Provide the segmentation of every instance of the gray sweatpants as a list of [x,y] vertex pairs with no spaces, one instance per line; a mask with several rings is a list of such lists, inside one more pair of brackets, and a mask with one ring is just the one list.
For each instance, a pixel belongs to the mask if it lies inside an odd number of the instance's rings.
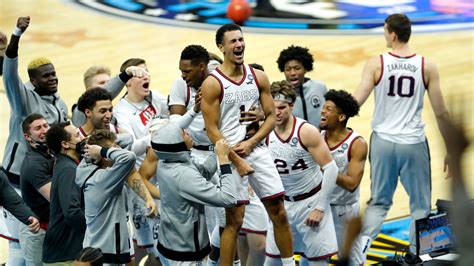
[[393,196],[396,189],[399,177],[402,184],[409,197],[411,218],[410,231],[410,250],[415,253],[415,221],[428,216],[431,210],[431,181],[430,158],[428,144],[426,141],[418,144],[399,144],[388,141],[382,139],[374,132],[371,137],[370,153],[369,157],[370,161],[371,179],[371,198],[365,213],[365,220],[362,234],[369,237],[373,240],[377,236],[389,210],[393,203]]

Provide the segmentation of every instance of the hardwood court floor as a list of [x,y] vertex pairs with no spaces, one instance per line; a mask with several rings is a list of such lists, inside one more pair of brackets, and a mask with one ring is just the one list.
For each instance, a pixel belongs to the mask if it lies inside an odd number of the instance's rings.
[[[61,96],[70,107],[84,91],[82,80],[83,73],[90,65],[101,64],[111,67],[113,73],[118,73],[119,66],[126,58],[139,57],[146,59],[152,79],[151,87],[167,95],[174,78],[179,78],[178,61],[181,50],[188,44],[199,44],[205,46],[209,51],[220,54],[214,43],[214,31],[210,31],[163,26],[133,21],[103,14],[80,7],[67,1],[53,0],[2,0],[0,7],[0,30],[10,35],[15,25],[18,16],[31,16],[30,26],[21,39],[19,54],[19,73],[23,81],[27,80],[26,64],[38,55],[50,58],[54,64],[59,78],[59,88]],[[292,44],[296,44],[308,47],[315,57],[315,70],[307,76],[325,82],[329,88],[344,89],[353,92],[359,83],[363,66],[368,57],[374,56],[386,51],[383,34],[362,36],[302,36],[278,34],[251,34],[244,31],[246,43],[246,63],[256,62],[263,65],[271,81],[283,79],[283,75],[278,70],[275,62],[281,50]],[[474,68],[473,63],[474,31],[457,31],[426,34],[413,34],[411,42],[411,48],[437,64],[441,75],[441,87],[446,100],[457,116],[463,112],[466,129],[471,139],[474,133],[473,112],[473,84]],[[444,179],[443,164],[445,149],[438,130],[436,122],[427,99],[423,115],[431,150],[433,181],[433,205],[438,198],[450,198],[449,191],[450,181]],[[373,100],[371,97],[363,107],[359,116],[349,121],[349,126],[361,133],[368,141],[370,136],[370,124],[373,108]],[[0,84],[0,156],[3,156],[3,150],[8,133],[9,107],[4,91],[3,84]],[[388,219],[409,214],[408,199],[404,190],[399,186]],[[361,185],[361,204],[363,210],[370,195],[369,163]],[[465,160],[466,173],[472,174],[474,153],[470,147]],[[471,179],[468,183],[470,192],[474,193],[474,183]],[[0,248],[0,254],[5,252],[6,248]]]

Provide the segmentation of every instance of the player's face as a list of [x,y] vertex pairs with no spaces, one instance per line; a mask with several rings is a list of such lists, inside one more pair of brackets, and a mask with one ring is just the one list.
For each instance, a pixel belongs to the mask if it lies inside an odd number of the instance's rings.
[[201,63],[194,65],[191,62],[191,60],[180,60],[179,67],[183,79],[189,87],[192,87],[198,89],[201,85],[205,77],[204,76],[205,64]]
[[96,102],[95,106],[90,110],[86,109],[86,115],[90,118],[93,125],[95,129],[107,129],[107,131],[110,127],[110,124],[112,117],[113,108],[112,103],[110,100],[101,100]]
[[323,129],[330,129],[335,127],[340,123],[341,115],[334,102],[330,101],[326,101],[321,110],[321,115],[320,128]]
[[289,103],[285,101],[275,100],[274,103],[275,107],[276,119],[276,124],[277,126],[286,125],[288,122],[292,112],[292,107],[294,106]]
[[[150,87],[149,89],[150,83],[150,77],[148,76],[144,76],[140,78],[136,77],[132,77],[127,83],[130,90],[128,91],[138,96],[144,98],[150,94]],[[145,64],[141,64],[136,67],[140,67],[148,71],[148,70]]]
[[245,44],[243,35],[241,31],[237,30],[225,32],[224,37],[223,44],[218,46],[225,58],[237,65],[240,65],[244,63],[244,56]]
[[58,78],[57,78],[54,66],[51,64],[47,64],[37,68],[31,80],[31,81],[35,88],[42,88],[54,94],[57,90],[58,82]]
[[193,146],[193,141],[189,134],[188,134],[184,129],[182,134],[184,142],[185,143],[187,148],[189,149],[187,150],[191,150],[191,149]]
[[386,43],[386,47],[391,48],[392,48],[392,45],[395,34],[394,32],[390,33],[387,28],[387,24],[384,24],[384,35]]
[[284,72],[285,77],[288,82],[295,88],[301,86],[304,82],[304,77],[307,71],[305,69],[303,65],[300,61],[296,60],[291,60],[285,63]]
[[26,139],[30,142],[45,142],[46,140],[46,134],[50,127],[48,123],[45,119],[38,119],[34,121],[29,125],[29,134],[26,134]]
[[86,89],[96,88],[98,87],[101,88],[105,88],[105,87],[110,79],[110,77],[108,74],[102,73],[100,74],[98,74],[91,78],[90,86]]

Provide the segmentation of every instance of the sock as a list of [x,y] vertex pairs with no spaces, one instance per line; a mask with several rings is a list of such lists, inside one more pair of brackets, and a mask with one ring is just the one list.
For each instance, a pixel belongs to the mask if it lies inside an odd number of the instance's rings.
[[295,264],[294,257],[289,257],[287,258],[281,258],[282,264],[282,266],[295,266]]
[[239,260],[234,260],[233,262],[233,266],[241,266],[241,261]]

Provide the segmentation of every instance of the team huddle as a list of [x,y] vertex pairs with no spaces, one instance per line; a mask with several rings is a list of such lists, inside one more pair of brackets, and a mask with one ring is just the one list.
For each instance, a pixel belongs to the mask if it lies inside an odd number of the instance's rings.
[[[245,44],[242,29],[236,24],[225,24],[216,31],[215,41],[223,59],[199,45],[189,45],[182,50],[179,60],[180,77],[175,80],[167,97],[150,89],[150,80],[145,59],[131,58],[122,63],[118,76],[110,78],[110,69],[98,66],[90,67],[84,75],[85,91],[72,108],[72,120],[68,121],[68,108],[58,94],[58,80],[53,64],[46,58],[34,59],[28,66],[29,82],[23,83],[18,76],[18,48],[20,37],[29,25],[30,17],[20,17],[3,57],[3,81],[11,109],[9,134],[2,165],[0,203],[4,208],[4,224],[0,223],[0,234],[9,238],[9,265],[73,265],[75,261],[93,261],[99,259],[108,265],[134,265],[134,254],[140,249],[146,250],[149,262],[171,265],[295,265],[294,254],[301,255],[299,265],[328,265],[329,259],[336,254],[341,263],[362,265],[371,242],[377,235],[390,207],[399,177],[410,198],[410,209],[413,220],[427,217],[431,209],[431,184],[429,152],[421,115],[424,92],[428,93],[442,135],[448,116],[441,94],[436,66],[410,51],[408,46],[411,30],[410,20],[404,14],[393,14],[386,19],[384,28],[386,44],[393,51],[368,60],[364,68],[361,83],[353,95],[343,90],[328,90],[323,82],[310,79],[304,75],[313,69],[313,57],[307,48],[293,45],[282,51],[276,61],[286,80],[270,82],[261,65],[244,63]],[[372,194],[359,235],[345,235],[347,223],[359,215],[360,185],[368,155],[370,159]],[[347,127],[348,120],[355,116],[373,90],[375,95],[370,154],[367,142],[357,131]],[[112,102],[126,87],[126,93],[114,107]],[[0,41],[6,44],[6,37],[0,33]]]

